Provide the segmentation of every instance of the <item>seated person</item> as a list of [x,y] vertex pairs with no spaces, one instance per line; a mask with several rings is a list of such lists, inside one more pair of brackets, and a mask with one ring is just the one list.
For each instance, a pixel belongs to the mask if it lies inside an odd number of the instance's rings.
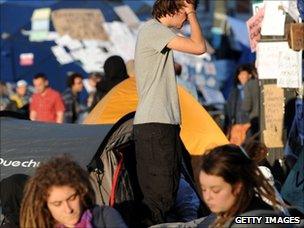
[[[201,170],[199,178],[202,190],[203,199],[209,208],[213,213],[213,219],[205,220],[198,227],[205,227],[209,225],[213,227],[233,226],[235,217],[247,213],[259,211],[266,211],[265,215],[269,215],[276,216],[280,215],[279,210],[282,205],[276,198],[274,189],[265,178],[254,161],[250,159],[248,155],[239,147],[232,144],[221,146],[215,148],[203,155]],[[266,204],[262,198],[267,199],[272,205]],[[257,225],[264,228],[263,220],[262,223]],[[209,224],[205,224],[208,220]],[[248,227],[248,223],[244,226]]]
[[89,174],[85,171],[76,163],[66,157],[54,158],[47,162],[39,166],[36,170],[35,174],[28,182],[25,188],[24,196],[21,207],[20,228],[37,227],[42,227],[46,228],[51,227],[61,228],[68,227],[88,228],[95,227],[126,227],[126,226],[119,213],[113,208],[106,206],[95,206],[95,194],[89,178]]

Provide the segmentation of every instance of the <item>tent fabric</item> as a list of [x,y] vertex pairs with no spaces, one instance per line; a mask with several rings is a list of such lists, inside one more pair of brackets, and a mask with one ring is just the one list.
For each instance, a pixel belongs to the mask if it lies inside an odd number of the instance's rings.
[[86,168],[98,150],[101,144],[111,129],[113,125],[87,125],[65,124],[59,124],[36,122],[25,120],[20,120],[7,117],[0,117],[1,125],[1,145],[0,166],[1,180],[13,174],[21,173],[29,175],[33,174],[35,169],[39,163],[57,155],[64,154],[68,154],[84,168]]
[[[229,143],[229,142],[223,133],[205,109],[184,89],[180,86],[178,86],[178,91],[181,110],[181,137],[186,148],[191,155],[202,155],[207,150],[217,146]],[[138,99],[135,78],[128,78],[113,88],[96,106],[86,118],[84,122],[86,124],[112,124],[116,122],[125,115],[136,110]]]

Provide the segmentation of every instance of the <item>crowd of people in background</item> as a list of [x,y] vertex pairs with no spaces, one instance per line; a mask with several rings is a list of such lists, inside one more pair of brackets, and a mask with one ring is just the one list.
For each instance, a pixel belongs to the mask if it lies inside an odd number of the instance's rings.
[[[123,59],[119,56],[111,56],[105,61],[104,68],[104,73],[100,72],[91,72],[86,79],[82,74],[75,72],[68,74],[66,80],[66,88],[61,94],[53,88],[50,84],[48,77],[45,73],[38,73],[33,76],[33,86],[29,85],[25,80],[19,80],[15,84],[1,82],[0,89],[0,94],[1,98],[0,105],[0,111],[4,110],[17,112],[34,121],[50,122],[57,123],[82,123],[85,117],[106,94],[115,86],[128,77],[127,67]],[[134,60],[127,63],[130,71],[134,70]]]

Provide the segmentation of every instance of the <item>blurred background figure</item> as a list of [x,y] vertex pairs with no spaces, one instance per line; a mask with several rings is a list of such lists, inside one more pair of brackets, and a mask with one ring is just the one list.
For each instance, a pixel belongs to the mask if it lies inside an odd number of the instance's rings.
[[97,85],[97,90],[91,107],[90,109],[91,111],[99,101],[114,87],[122,81],[128,78],[127,69],[123,59],[119,56],[110,56],[105,62],[104,65],[104,74],[105,72],[104,80],[100,81]]
[[84,79],[83,80],[83,84],[85,89],[86,95],[86,103],[87,107],[91,107],[93,102],[94,97],[96,93],[96,89],[97,83],[101,82],[103,77],[103,76],[101,73],[97,72],[93,72],[88,75],[88,78]]
[[244,112],[245,114],[245,118],[244,123],[246,124],[250,124],[250,127],[248,131],[247,130],[246,138],[248,138],[252,137],[256,139],[259,139],[259,135],[260,127],[259,128],[260,120],[260,100],[259,98],[260,94],[260,90],[257,71],[256,67],[252,64],[250,66],[250,71],[249,73],[251,76],[247,82],[244,86],[244,97],[241,108]]
[[27,180],[30,177],[24,174],[15,174],[2,180],[0,183],[1,192],[0,197],[1,201],[2,213],[4,215],[4,219],[1,224],[1,228],[15,228],[19,227],[19,218],[21,203],[23,195],[24,188]]
[[[225,131],[231,143],[239,145],[245,140],[247,132],[250,127],[250,119],[256,116],[255,110],[253,110],[250,97],[254,95],[248,93],[252,92],[252,88],[247,88],[246,85],[253,76],[253,72],[254,68],[251,64],[243,64],[238,67],[235,73],[234,80],[234,85],[229,95],[225,108]],[[255,97],[259,96],[258,92]],[[246,86],[246,92],[244,91]],[[256,109],[256,106],[253,107]]]
[[34,76],[33,83],[35,88],[35,92],[31,98],[30,107],[30,120],[49,122],[63,123],[64,111],[64,104],[61,97],[60,93],[56,91],[49,87],[49,83],[47,78],[43,73],[39,73]]
[[0,81],[0,111],[7,110],[11,111],[15,111],[17,110],[17,106],[16,102],[11,100],[10,97],[8,89],[6,83],[2,81]]
[[15,102],[16,102],[17,110],[17,111],[26,116],[29,117],[29,104],[31,95],[32,95],[28,88],[28,83],[24,80],[20,80],[16,83],[16,87],[15,92],[14,94],[10,96],[10,99]]
[[67,123],[74,123],[76,122],[78,118],[80,113],[86,111],[86,107],[80,103],[80,94],[83,89],[83,76],[77,73],[72,73],[74,74],[69,75],[67,79],[67,84],[68,88],[63,92],[62,96],[64,103],[65,107],[64,118],[64,122]]
[[52,159],[38,167],[33,177],[30,178],[25,188],[23,201],[21,207],[20,228],[39,227],[54,227],[58,228],[71,227],[85,228],[96,227],[126,227],[126,226],[119,213],[113,208],[106,206],[99,206],[95,205],[96,201],[95,193],[91,184],[89,174],[84,170],[75,162],[66,157],[61,157]]

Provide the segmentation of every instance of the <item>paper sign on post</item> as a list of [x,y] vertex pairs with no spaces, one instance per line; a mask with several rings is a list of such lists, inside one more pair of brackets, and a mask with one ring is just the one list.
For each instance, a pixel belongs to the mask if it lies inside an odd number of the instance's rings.
[[265,85],[263,86],[264,106],[265,129],[263,133],[264,142],[268,148],[272,148],[283,147],[282,134],[284,114],[284,91],[280,88],[275,85],[271,84],[272,85]]
[[302,85],[302,51],[298,52],[295,51],[291,49],[287,49],[286,51],[282,52],[280,52],[279,58],[278,71],[279,73],[277,79],[277,86],[284,88],[300,88]]
[[281,42],[259,42],[257,45],[257,60],[258,78],[261,79],[276,79],[278,74],[279,54],[280,49],[282,49],[281,46]]
[[261,33],[260,35],[261,30],[261,26],[264,16],[264,8],[261,8],[256,14],[247,21],[247,27],[249,35],[249,38],[251,50],[253,53],[256,49],[257,42],[260,41],[261,37]]
[[285,1],[265,1],[265,13],[261,29],[261,34],[264,36],[283,36],[284,34],[285,22],[286,16],[283,7],[283,2]]

